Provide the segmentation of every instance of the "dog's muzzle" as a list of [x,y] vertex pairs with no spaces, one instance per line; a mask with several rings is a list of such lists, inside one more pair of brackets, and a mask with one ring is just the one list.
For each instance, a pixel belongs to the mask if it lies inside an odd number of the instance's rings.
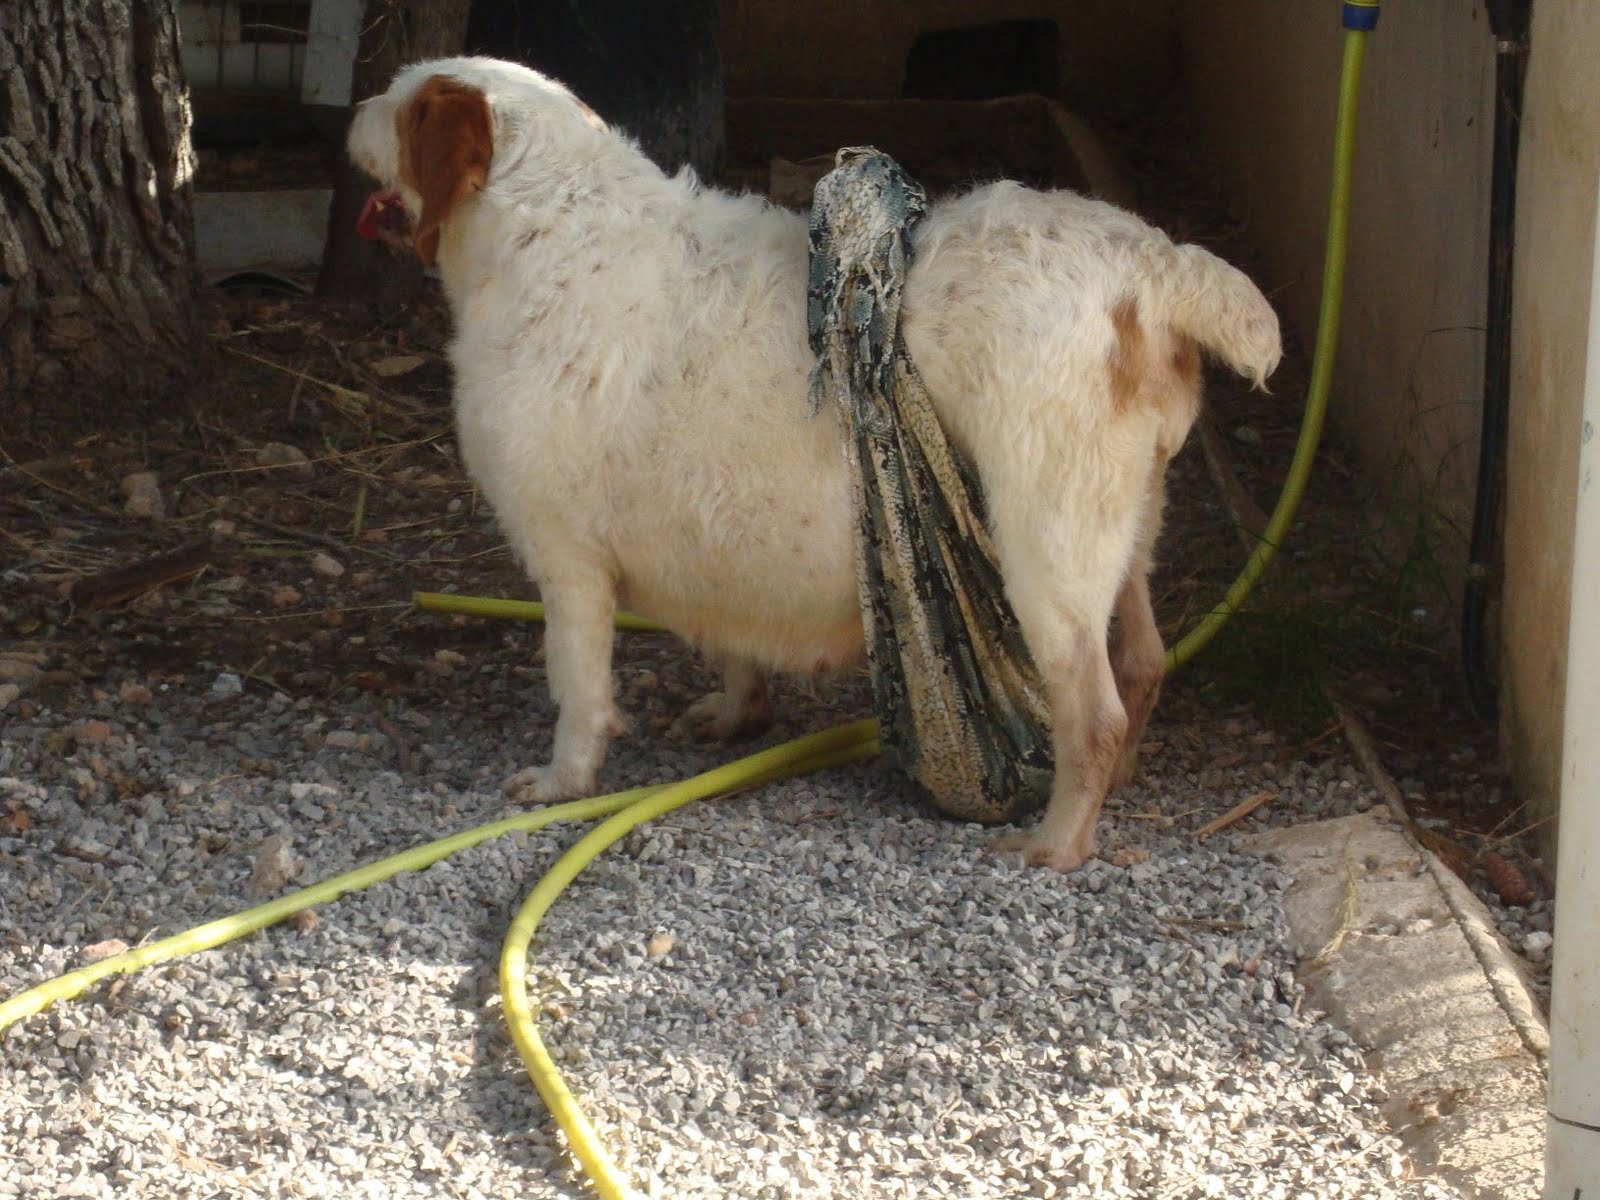
[[367,240],[380,240],[392,246],[404,248],[411,244],[412,220],[399,193],[393,190],[373,192],[366,200],[356,225],[358,235]]

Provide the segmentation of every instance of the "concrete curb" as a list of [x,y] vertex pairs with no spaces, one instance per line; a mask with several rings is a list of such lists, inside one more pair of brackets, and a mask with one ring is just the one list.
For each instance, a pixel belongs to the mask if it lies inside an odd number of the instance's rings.
[[1471,1200],[1536,1200],[1542,1189],[1549,1034],[1510,950],[1497,937],[1487,910],[1462,882],[1432,854],[1416,845],[1385,809],[1266,833],[1245,839],[1246,848],[1278,861],[1293,881],[1283,898],[1309,999],[1366,1049],[1368,1063],[1386,1093],[1381,1108],[1420,1174],[1449,1183]]

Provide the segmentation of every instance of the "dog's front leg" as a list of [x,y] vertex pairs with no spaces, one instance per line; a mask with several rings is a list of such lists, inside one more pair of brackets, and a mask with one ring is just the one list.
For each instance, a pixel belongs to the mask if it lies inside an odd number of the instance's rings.
[[614,704],[611,667],[615,589],[603,575],[580,579],[543,582],[540,590],[545,607],[545,650],[547,678],[552,698],[559,707],[550,763],[519,772],[506,781],[506,792],[521,803],[543,803],[592,794],[609,739],[621,732],[621,721]]

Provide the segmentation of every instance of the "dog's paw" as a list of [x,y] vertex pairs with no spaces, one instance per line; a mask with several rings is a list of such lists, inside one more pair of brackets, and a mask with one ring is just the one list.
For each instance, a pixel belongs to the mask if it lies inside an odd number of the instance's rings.
[[502,785],[503,792],[512,802],[523,805],[544,804],[585,797],[593,793],[594,779],[588,773],[562,768],[553,763],[542,766],[527,768],[507,778]]
[[1108,780],[1108,791],[1118,790],[1131,784],[1137,775],[1139,764],[1139,746],[1131,742],[1122,748]]
[[766,731],[772,724],[771,708],[765,701],[741,703],[725,692],[715,692],[702,697],[681,714],[669,729],[669,736],[682,740],[701,741],[726,740],[755,736]]
[[1088,845],[1079,845],[1046,836],[1039,829],[1031,832],[1008,834],[996,839],[992,849],[1003,854],[1020,856],[1024,864],[1030,867],[1044,867],[1064,873],[1074,871],[1093,855],[1092,838]]

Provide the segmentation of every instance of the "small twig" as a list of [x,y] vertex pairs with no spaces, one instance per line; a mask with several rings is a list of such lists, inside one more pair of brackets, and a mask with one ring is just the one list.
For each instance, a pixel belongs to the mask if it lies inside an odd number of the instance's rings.
[[1243,801],[1195,831],[1194,836],[1196,840],[1203,840],[1224,828],[1244,818],[1278,796],[1277,792],[1266,790],[1257,793]]
[[1279,761],[1296,761],[1305,756],[1305,753],[1339,734],[1343,728],[1342,722],[1336,720],[1320,733],[1306,741],[1283,749],[1276,756]]
[[72,845],[63,840],[57,843],[54,849],[57,855],[74,859],[92,864],[108,864],[115,867],[122,867],[126,863],[113,852],[101,854],[84,848]]
[[1484,837],[1485,842],[1493,842],[1497,840],[1501,832],[1515,817],[1526,809],[1527,802],[1519,803],[1504,815],[1501,819]]
[[300,397],[306,381],[302,376],[295,379],[291,392],[287,409],[287,422],[293,427],[297,414]]
[[337,608],[307,608],[282,613],[259,615],[241,615],[229,618],[236,623],[273,623],[290,620],[324,616],[328,614],[344,614],[401,610],[402,615],[410,612],[414,606],[408,601],[352,606]]
[[508,545],[501,543],[483,550],[462,556],[442,557],[426,556],[426,561],[433,565],[445,565],[473,561],[481,558],[493,556],[509,556],[511,552]]
[[1233,522],[1237,536],[1246,552],[1253,553],[1265,537],[1269,519],[1243,485],[1231,454],[1210,420],[1204,418],[1199,422],[1202,448],[1208,469]]
[[1556,814],[1550,814],[1516,830],[1509,834],[1499,836],[1487,835],[1484,839],[1486,847],[1509,844],[1556,819]]
[[1339,717],[1352,751],[1383,800],[1403,826],[1414,835],[1419,827],[1407,809],[1403,797],[1379,759],[1372,737],[1362,721],[1330,691],[1326,697]]
[[450,520],[463,518],[464,514],[459,513],[455,514],[446,513],[431,515],[427,517],[374,528],[370,532],[387,534],[428,525],[441,525]]
[[364,478],[359,486],[355,500],[352,524],[350,535],[350,541],[354,542],[358,540],[363,532],[368,492],[368,483]]
[[372,397],[367,393],[328,381],[301,370],[278,363],[268,358],[237,348],[224,345],[222,349],[226,352],[258,363],[287,374],[318,385],[334,395],[344,399],[366,405],[372,403]]
[[125,514],[80,495],[71,490],[46,479],[19,463],[15,459],[4,447],[0,445],[0,454],[10,465],[10,469],[45,488],[64,496],[93,512],[119,521],[124,519]]
[[1309,962],[1314,966],[1323,964],[1340,950],[1349,933],[1353,931],[1359,912],[1359,890],[1356,882],[1354,866],[1350,853],[1351,838],[1347,837],[1343,850],[1343,859],[1345,870],[1341,900],[1337,915],[1337,924],[1334,934]]
[[1157,811],[1145,812],[1124,812],[1112,807],[1108,811],[1114,813],[1118,819],[1130,819],[1155,821],[1173,824],[1201,811],[1199,807],[1192,808],[1175,813],[1165,813]]
[[78,579],[71,587],[70,597],[74,605],[89,610],[104,609],[196,575],[211,563],[211,547],[209,541],[200,541],[134,565]]
[[27,553],[32,554],[37,548],[35,544],[24,537],[0,526],[0,535],[6,538],[14,544],[20,547]]
[[395,749],[398,763],[402,771],[409,775],[415,772],[415,758],[406,739],[392,721],[380,715],[376,719],[379,729],[388,737]]
[[1475,856],[1462,845],[1420,824],[1409,814],[1400,791],[1378,757],[1373,738],[1362,721],[1329,690],[1325,692],[1328,701],[1339,715],[1352,751],[1373,785],[1407,833],[1420,845],[1437,856],[1456,874],[1464,879],[1469,875]]
[[35,460],[25,463],[17,463],[12,459],[12,465],[0,470],[0,480],[13,472],[31,476],[37,472],[48,471],[70,466],[86,465],[90,460],[89,456],[81,454],[64,454]]
[[286,688],[272,677],[259,672],[253,668],[238,672],[242,677],[260,684],[273,692],[291,695],[290,689]]
[[444,430],[428,436],[334,452],[308,458],[304,462],[259,464],[237,467],[224,467],[192,473],[179,480],[177,486],[184,487],[209,478],[298,469],[308,465],[332,464],[349,473],[377,479],[381,476],[342,465],[347,460],[429,444],[447,435]]
[[1172,917],[1165,919],[1164,923],[1169,925],[1200,928],[1218,931],[1243,931],[1254,927],[1245,922],[1213,919]]
[[282,538],[308,543],[339,552],[352,550],[382,558],[391,557],[367,545],[357,545],[315,532],[287,527],[239,510],[229,512],[229,516]]

